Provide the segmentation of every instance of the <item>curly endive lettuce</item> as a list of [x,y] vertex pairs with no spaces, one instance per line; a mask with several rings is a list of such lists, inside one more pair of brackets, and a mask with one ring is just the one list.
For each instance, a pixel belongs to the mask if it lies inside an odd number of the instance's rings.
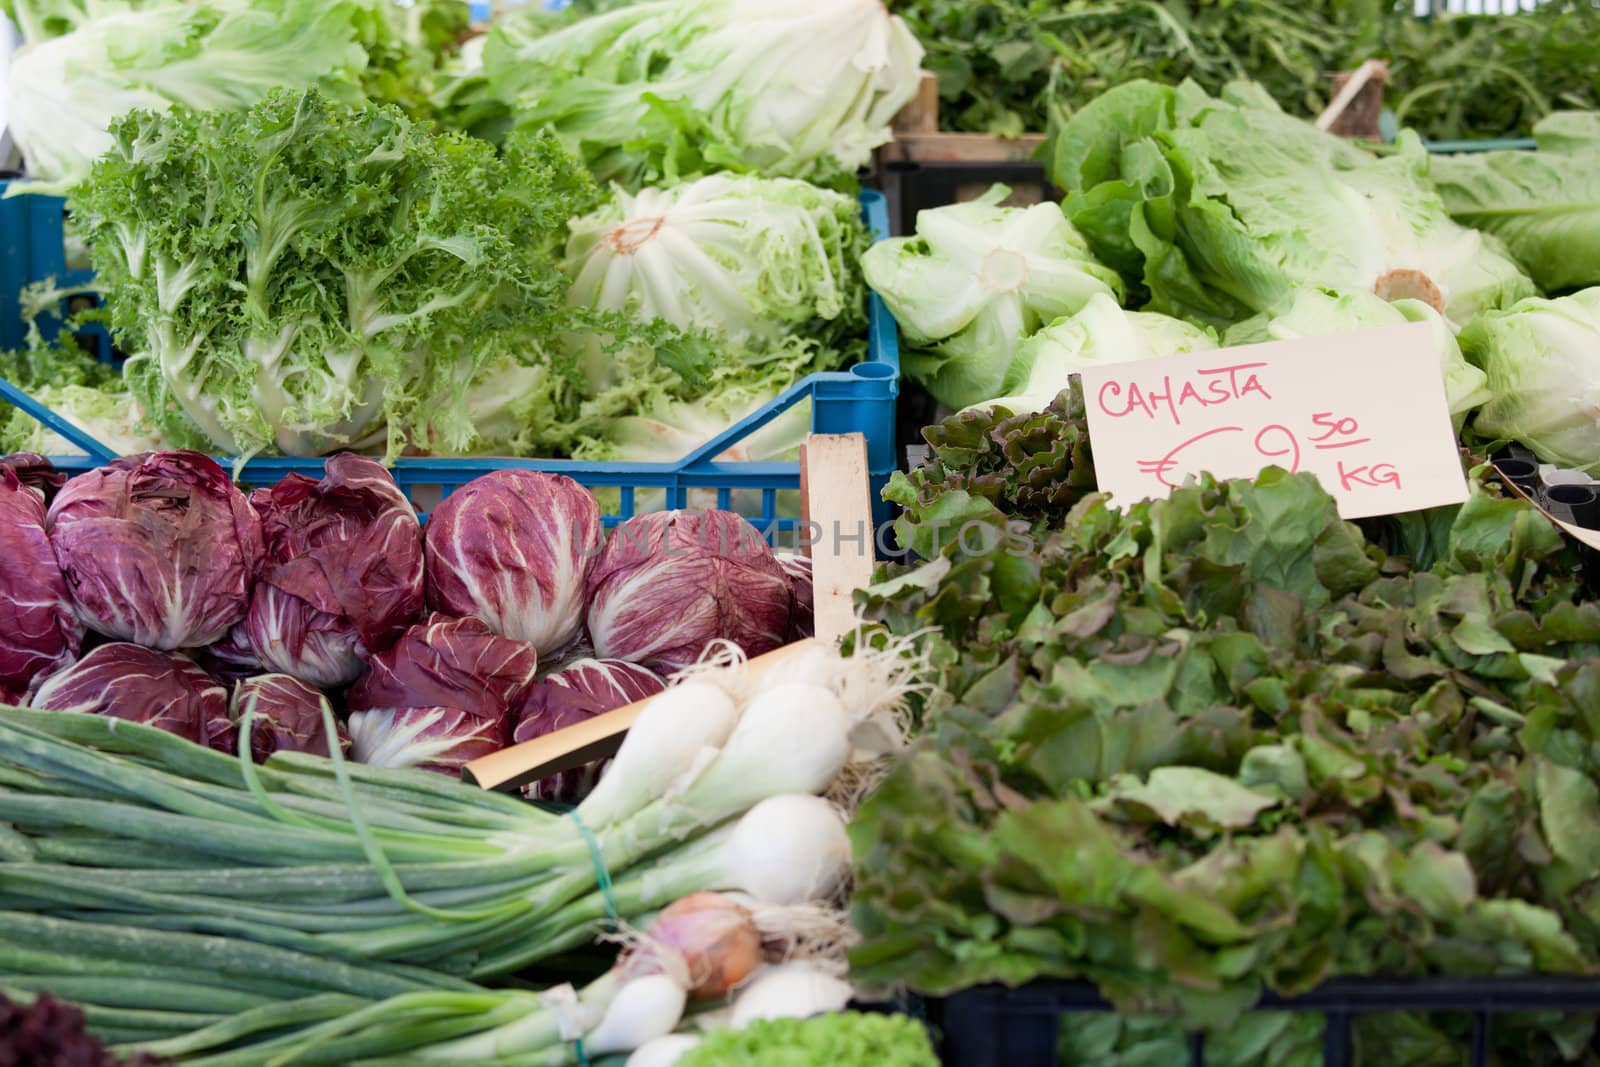
[[998,396],[1017,346],[1043,325],[1079,311],[1093,295],[1122,297],[1125,290],[1117,273],[1095,260],[1086,241],[1053,203],[1021,208],[1001,206],[1007,188],[997,185],[977,200],[921,211],[916,220],[916,236],[879,241],[861,259],[868,284],[884,299],[910,342],[922,350],[906,353],[906,371],[947,407],[962,408]]
[[621,7],[554,31],[538,11],[499,20],[484,51],[484,67],[491,86],[523,125],[554,129],[601,178],[636,188],[654,179],[672,179],[727,169],[798,178],[852,170],[868,161],[872,149],[890,138],[890,119],[915,94],[922,50],[902,20],[889,14],[878,0],[651,0]]
[[368,0],[43,0],[16,0],[15,17],[26,41],[10,62],[8,81],[10,129],[26,160],[30,191],[64,193],[86,177],[93,161],[112,148],[111,124],[134,110],[161,112],[175,106],[211,110],[247,107],[277,87],[292,89],[318,85],[354,100],[361,95],[357,82],[369,58],[357,38]]
[[129,384],[157,426],[175,436],[199,430],[213,447],[241,457],[271,450],[310,456],[346,447],[386,445],[390,457],[409,446],[460,453],[476,438],[466,396],[480,371],[510,355],[532,360],[569,319],[554,252],[566,219],[586,205],[594,190],[579,166],[550,138],[517,138],[499,155],[491,145],[413,123],[393,107],[338,107],[314,91],[275,94],[245,112],[137,112],[116,124],[114,150],[98,163],[77,197],[93,246],[95,265],[124,348],[138,353],[126,367]]
[[1533,285],[1497,239],[1454,223],[1427,177],[1428,158],[1415,138],[1404,138],[1399,150],[1381,158],[1284,113],[1252,85],[1230,87],[1219,100],[1188,83],[1176,88],[1134,81],[1110,91],[1073,115],[1057,131],[1051,176],[1070,194],[1064,209],[1100,257],[1148,294],[1147,308],[1222,327],[1277,305],[1296,285],[1364,289],[1386,296],[1418,296],[1429,300],[1454,324],[1536,293]]

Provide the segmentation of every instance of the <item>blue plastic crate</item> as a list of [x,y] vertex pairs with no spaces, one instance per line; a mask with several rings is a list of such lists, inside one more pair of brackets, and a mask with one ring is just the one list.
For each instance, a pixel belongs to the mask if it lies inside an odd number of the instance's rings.
[[[895,408],[899,390],[900,365],[896,322],[876,294],[870,294],[868,359],[845,370],[810,374],[761,409],[673,463],[586,462],[567,460],[473,458],[401,458],[392,469],[396,482],[424,512],[452,490],[491,471],[510,468],[562,473],[592,488],[619,489],[620,506],[603,518],[608,528],[634,515],[640,491],[662,491],[665,508],[685,508],[714,492],[716,506],[728,510],[736,501],[758,501],[758,506],[739,509],[772,541],[800,530],[801,518],[780,508],[779,492],[799,490],[799,463],[719,461],[715,458],[796,405],[810,400],[813,432],[829,434],[862,433],[866,439],[876,529],[884,539],[890,513],[880,493],[897,466],[895,451]],[[9,383],[0,378],[0,398],[28,411],[53,431],[82,448],[86,454],[51,458],[60,469],[73,473],[93,469],[116,457],[113,451],[89,437]],[[318,458],[260,457],[245,464],[238,481],[256,487],[274,484],[289,472],[320,478],[324,462]],[[887,203],[880,192],[861,193],[862,213],[876,241],[889,235]],[[218,457],[225,467],[233,463],[228,457]]]
[[[67,270],[64,228],[66,208],[62,198],[29,194],[0,199],[0,350],[21,348],[25,342],[27,329],[20,307],[21,292],[32,283],[54,279],[57,287],[66,291],[92,283],[92,270]],[[110,338],[105,330],[97,324],[81,332],[99,359],[109,362],[113,356]],[[45,340],[54,340],[68,309],[59,307],[60,317],[42,315],[38,323]],[[0,197],[4,197],[12,182],[0,180]]]

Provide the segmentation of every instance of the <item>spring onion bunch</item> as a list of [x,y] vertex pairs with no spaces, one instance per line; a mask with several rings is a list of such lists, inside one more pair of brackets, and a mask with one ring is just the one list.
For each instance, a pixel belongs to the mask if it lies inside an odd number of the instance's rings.
[[89,976],[126,978],[113,993],[81,986],[85,1003],[136,1013],[105,1022],[118,1038],[136,1040],[183,1034],[226,1021],[241,1007],[343,1018],[353,1003],[409,994],[479,996],[471,981],[504,974],[588,941],[605,919],[639,921],[695,891],[731,890],[758,908],[824,900],[840,886],[850,858],[842,817],[820,794],[861,775],[843,772],[892,744],[895,712],[917,664],[896,644],[846,658],[817,643],[759,678],[723,668],[694,671],[645,707],[605,778],[572,815],[560,815],[426,774],[347,765],[341,759],[279,753],[261,767],[250,763],[246,722],[237,760],[138,724],[88,716],[7,709],[0,713],[0,990],[18,975],[38,989]]
[[[185,1034],[132,1046],[127,1050],[174,1057],[200,1067],[377,1064],[403,1054],[407,1061],[557,1066],[612,1053],[629,1053],[674,1032],[692,1006],[698,1010],[748,985],[731,1010],[765,987],[770,1002],[773,974],[825,974],[828,990],[850,988],[832,975],[843,966],[843,913],[821,907],[779,908],[746,904],[728,895],[700,892],[673,903],[654,919],[647,933],[628,935],[626,948],[612,969],[580,989],[564,985],[541,991],[523,989],[415,992],[377,1000],[322,996],[242,1011]],[[810,1003],[797,993],[793,1004]]]

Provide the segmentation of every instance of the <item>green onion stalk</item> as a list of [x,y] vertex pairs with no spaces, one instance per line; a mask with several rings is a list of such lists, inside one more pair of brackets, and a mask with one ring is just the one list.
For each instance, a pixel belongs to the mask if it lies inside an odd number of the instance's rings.
[[[755,685],[735,672],[704,672],[673,687],[647,705],[603,780],[570,817],[432,775],[351,765],[342,759],[279,753],[260,767],[250,762],[247,717],[236,759],[140,724],[72,713],[0,709],[0,954],[0,989],[72,988],[81,1002],[103,1010],[223,1015],[346,996],[365,1002],[434,994],[481,995],[478,983],[590,941],[599,929],[653,914],[680,897],[710,888],[740,892],[761,903],[782,905],[826,897],[848,869],[849,850],[840,815],[819,796],[840,775],[864,726],[878,737],[916,664],[892,647],[843,659],[830,649]],[[108,1018],[106,1031],[164,1036],[207,1029],[196,1019]],[[127,979],[119,990],[71,982],[93,977]],[[186,995],[198,987],[223,999]]]
[[675,1031],[691,1004],[723,1000],[734,990],[797,952],[800,958],[822,943],[836,956],[838,941],[807,941],[820,917],[835,930],[842,928],[843,917],[822,907],[753,910],[726,894],[698,893],[678,900],[661,912],[646,935],[633,937],[615,967],[580,990],[564,986],[542,992],[515,990],[410,993],[373,1002],[332,995],[250,1008],[165,1040],[145,1041],[117,1050],[177,1057],[196,1067],[328,1067],[347,1064],[378,1065],[392,1062],[558,1066],[608,1054],[629,1052]]

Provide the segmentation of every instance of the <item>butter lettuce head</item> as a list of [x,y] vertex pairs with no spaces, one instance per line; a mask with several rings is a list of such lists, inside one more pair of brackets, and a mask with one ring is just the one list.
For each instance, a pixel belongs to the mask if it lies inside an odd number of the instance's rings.
[[1231,346],[1327,335],[1410,322],[1426,322],[1433,328],[1429,339],[1438,356],[1450,412],[1459,426],[1469,412],[1489,399],[1485,373],[1464,359],[1455,335],[1441,315],[1431,305],[1416,299],[1385,300],[1368,291],[1303,287],[1294,289],[1285,300],[1271,310],[1231,327],[1225,334],[1225,343]]
[[1003,407],[1015,414],[1036,412],[1045,409],[1069,383],[1070,376],[1090,367],[1165,357],[1217,348],[1213,332],[1161,313],[1124,311],[1110,296],[1101,295],[1091,298],[1076,315],[1060,318],[1037,333],[1020,347],[1005,376],[1000,397],[973,408]]
[[1009,190],[997,185],[980,199],[919,212],[915,236],[878,242],[862,258],[868,284],[885,300],[908,340],[926,351],[907,354],[906,371],[949,407],[962,407],[994,396],[1020,343],[1043,325],[1078,311],[1094,296],[1122,297],[1124,288],[1116,272],[1096,261],[1086,241],[1053,203],[1021,208],[1000,205]]
[[1587,470],[1600,469],[1600,286],[1557,299],[1529,299],[1506,310],[1480,316],[1461,333],[1461,344],[1467,356],[1485,370],[1492,396],[1473,424],[1486,437],[1518,440],[1547,462]]
[[1223,326],[1280,304],[1297,285],[1391,291],[1397,279],[1415,279],[1453,323],[1461,324],[1477,313],[1535,294],[1534,286],[1496,239],[1453,222],[1427,178],[1427,158],[1418,141],[1406,139],[1397,153],[1380,158],[1284,113],[1251,86],[1234,86],[1215,99],[1189,82],[1177,89],[1139,81],[1112,90],[1075,114],[1058,131],[1052,176],[1067,191],[1066,212],[1100,254],[1148,293],[1148,309]]
[[661,318],[681,328],[703,330],[719,338],[756,347],[780,341],[792,333],[834,339],[865,330],[866,300],[857,261],[868,240],[855,199],[797,180],[716,174],[668,189],[648,188],[635,195],[618,190],[604,206],[571,222],[563,268],[573,279],[569,301],[610,311],[626,311],[646,319]]
[[1508,151],[1441,157],[1431,162],[1431,175],[1449,212],[1457,221],[1499,237],[1542,289],[1555,291],[1600,284],[1600,115],[1586,111],[1555,114],[1535,128],[1538,151]]
[[604,180],[615,180],[630,188],[721,170],[756,171],[771,176],[808,177],[835,175],[867,163],[873,148],[889,140],[891,119],[916,92],[922,49],[905,23],[876,0],[688,0],[648,0],[607,11],[552,31],[547,17],[535,10],[498,20],[482,55],[490,88],[525,126],[555,131]]
[[102,0],[80,5],[41,0],[17,0],[14,13],[26,41],[11,61],[8,77],[10,131],[26,159],[31,191],[62,194],[86,177],[95,159],[114,147],[110,126],[133,110],[161,112],[177,105],[209,110],[245,108],[277,88],[321,87],[353,100],[361,94],[357,83],[369,57],[357,39],[366,4],[360,0]]

